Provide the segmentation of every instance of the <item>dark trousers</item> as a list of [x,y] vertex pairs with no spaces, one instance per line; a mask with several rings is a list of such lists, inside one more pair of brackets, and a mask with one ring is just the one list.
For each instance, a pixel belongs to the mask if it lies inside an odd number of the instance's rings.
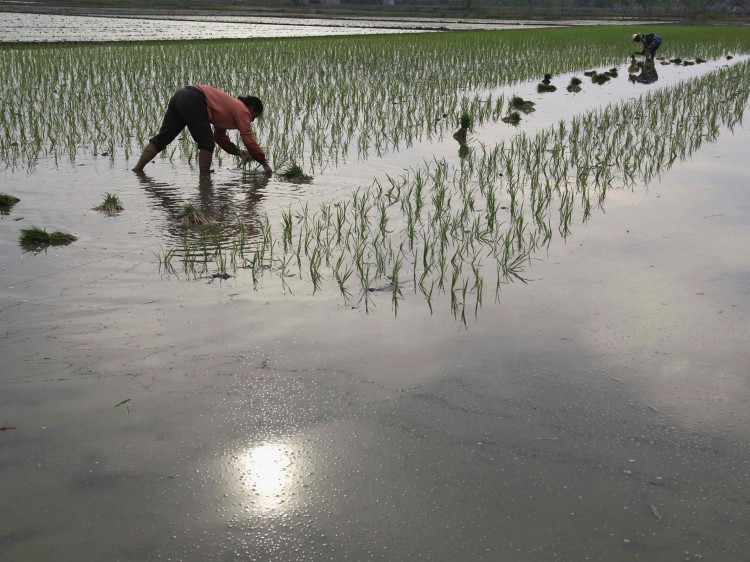
[[173,141],[182,131],[186,126],[200,149],[213,152],[215,145],[212,128],[208,118],[208,112],[204,94],[197,88],[189,86],[176,92],[170,100],[159,133],[151,138],[150,142],[160,151]]

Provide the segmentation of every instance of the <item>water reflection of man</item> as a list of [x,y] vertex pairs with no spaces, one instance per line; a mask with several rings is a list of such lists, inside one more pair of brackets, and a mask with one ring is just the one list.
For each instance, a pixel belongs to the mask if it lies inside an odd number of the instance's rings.
[[[256,118],[263,117],[263,104],[259,98],[252,96],[235,98],[220,90],[208,85],[198,84],[183,88],[174,94],[170,100],[159,133],[150,139],[133,171],[138,173],[165,148],[187,127],[192,137],[199,146],[199,169],[201,174],[211,173],[211,164],[215,143],[228,153],[239,156],[244,159],[251,158],[260,163],[267,174],[271,174],[272,170],[264,153],[253,135],[251,124]],[[230,130],[238,130],[247,150],[240,150],[229,138],[226,131]]]
[[658,80],[658,75],[653,60],[646,60],[641,67],[640,74],[629,74],[629,80],[634,83],[651,84]]
[[[269,180],[268,176],[256,174],[243,174],[238,185],[236,181],[220,186],[217,190],[211,176],[201,176],[198,185],[199,204],[193,199],[193,203],[208,214],[217,224],[217,228],[222,231],[229,227],[236,225],[238,216],[248,227],[250,235],[253,229],[252,225],[258,222],[258,205],[265,193]],[[145,191],[165,212],[168,218],[166,231],[176,238],[181,237],[184,231],[182,224],[185,205],[190,201],[183,198],[181,190],[177,186],[162,182],[158,182],[144,173],[140,173],[138,177]],[[236,197],[237,187],[245,196],[245,204],[238,207]]]

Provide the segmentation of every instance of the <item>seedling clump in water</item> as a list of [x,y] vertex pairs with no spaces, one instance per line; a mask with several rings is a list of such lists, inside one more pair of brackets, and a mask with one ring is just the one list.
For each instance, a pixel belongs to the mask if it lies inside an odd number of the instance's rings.
[[529,101],[525,100],[519,96],[514,96],[511,100],[510,105],[511,109],[521,111],[527,114],[535,111],[534,107],[536,103]]
[[308,182],[312,180],[312,176],[305,174],[303,170],[298,164],[294,163],[289,166],[278,175],[285,179],[290,181],[303,182]]
[[552,75],[549,73],[545,73],[543,79],[537,87],[537,92],[541,93],[548,92],[554,92],[557,88],[551,84],[551,79]]
[[21,246],[25,249],[33,251],[39,251],[50,245],[67,245],[77,240],[76,236],[58,231],[49,233],[43,228],[32,225],[31,228],[21,230],[20,241]]
[[463,112],[459,120],[460,129],[454,133],[453,138],[457,140],[462,146],[466,145],[467,135],[468,131],[472,128],[473,124],[473,119],[471,115],[467,112]]
[[521,114],[517,111],[513,111],[501,120],[504,122],[515,126],[519,124],[521,119]]
[[0,192],[0,211],[7,212],[17,203],[21,200],[14,196],[7,194],[3,192]]
[[105,213],[110,216],[113,216],[124,210],[124,208],[121,203],[117,195],[107,192],[104,197],[103,203],[93,209]]
[[576,93],[581,91],[581,87],[580,86],[582,82],[580,78],[576,77],[572,77],[568,86],[567,87],[567,91]]
[[199,209],[191,203],[187,203],[183,209],[182,225],[203,225],[210,224],[214,222],[209,216],[205,214],[203,210]]

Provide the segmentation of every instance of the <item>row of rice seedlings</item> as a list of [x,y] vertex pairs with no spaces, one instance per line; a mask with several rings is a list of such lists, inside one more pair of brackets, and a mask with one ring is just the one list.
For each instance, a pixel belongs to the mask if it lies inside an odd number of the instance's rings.
[[[266,118],[255,124],[260,138],[273,162],[297,162],[314,170],[336,165],[355,148],[360,159],[382,154],[421,139],[443,135],[457,114],[467,110],[478,124],[502,116],[502,100],[482,93],[543,74],[550,67],[562,72],[621,62],[624,48],[612,38],[629,36],[629,28],[611,27],[605,31],[595,28],[434,34],[375,37],[351,37],[157,44],[65,45],[24,47],[0,46],[0,71],[6,78],[0,88],[6,107],[0,115],[0,159],[8,166],[32,167],[40,156],[75,159],[81,151],[112,156],[139,151],[158,126],[168,99],[179,84],[210,83],[229,92],[258,94],[267,104]],[[750,40],[730,27],[710,34],[700,28],[670,28],[669,55],[698,50],[703,57],[714,58],[731,49],[740,53],[750,51]],[[195,158],[194,145],[187,134],[162,154],[164,158]],[[248,78],[247,67],[259,70]]]
[[[276,271],[286,288],[293,277],[310,280],[316,293],[329,278],[346,301],[355,301],[369,311],[376,301],[374,295],[384,289],[391,291],[391,304],[396,313],[406,288],[424,296],[431,311],[437,294],[447,296],[453,314],[464,323],[472,300],[475,313],[483,301],[484,288],[494,283],[496,299],[503,283],[526,280],[525,270],[534,252],[548,246],[556,230],[563,238],[571,235],[575,220],[588,221],[593,209],[602,208],[608,191],[651,180],[707,142],[715,140],[722,126],[733,127],[742,120],[749,93],[743,88],[750,66],[746,63],[679,86],[654,93],[642,99],[611,105],[532,136],[523,134],[497,146],[482,146],[456,167],[441,159],[419,166],[400,178],[389,178],[387,187],[376,181],[369,188],[356,190],[347,201],[322,204],[318,211],[305,204],[285,210],[275,228],[267,217],[254,254],[266,267],[252,267],[254,281],[266,271]],[[273,253],[278,236],[283,240],[279,252]],[[708,99],[722,99],[726,103],[710,104]]]

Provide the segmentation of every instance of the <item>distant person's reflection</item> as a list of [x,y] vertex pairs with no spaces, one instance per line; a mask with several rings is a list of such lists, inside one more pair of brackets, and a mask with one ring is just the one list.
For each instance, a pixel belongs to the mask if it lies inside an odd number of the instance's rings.
[[136,174],[144,190],[166,215],[165,228],[168,234],[176,238],[182,237],[185,231],[182,221],[186,204],[191,203],[214,221],[209,230],[213,233],[220,233],[224,239],[232,236],[237,230],[238,221],[242,221],[245,225],[248,235],[252,235],[256,230],[256,225],[260,223],[258,207],[265,194],[270,178],[264,174],[244,174],[235,178],[228,178],[218,181],[215,176],[203,175],[198,178],[198,196],[185,197],[179,186],[157,181],[142,172]]
[[646,60],[641,65],[639,74],[629,74],[629,80],[634,83],[651,84],[658,80],[658,75],[653,60]]

